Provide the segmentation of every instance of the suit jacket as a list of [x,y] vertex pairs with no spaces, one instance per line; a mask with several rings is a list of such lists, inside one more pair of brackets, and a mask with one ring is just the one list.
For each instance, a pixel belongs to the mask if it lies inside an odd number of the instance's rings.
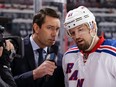
[[24,58],[15,58],[12,63],[11,66],[13,75],[18,87],[64,87],[64,78],[63,71],[61,66],[57,66],[57,67],[54,72],[53,76],[50,76],[48,81],[45,80],[46,76],[42,78],[36,79],[38,80],[33,80],[33,76],[32,71],[36,68],[35,64],[34,55],[30,41],[29,36],[25,38],[24,41],[24,49],[25,55],[24,53]]

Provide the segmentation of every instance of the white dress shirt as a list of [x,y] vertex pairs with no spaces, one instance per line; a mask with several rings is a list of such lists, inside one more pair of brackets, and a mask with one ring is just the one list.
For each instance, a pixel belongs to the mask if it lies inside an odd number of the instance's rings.
[[[34,54],[35,63],[36,67],[38,66],[38,62],[39,54],[37,51],[37,49],[41,48],[35,43],[35,42],[32,37],[32,34],[30,37],[30,40]],[[49,47],[45,47],[44,49],[43,47],[43,57],[45,61],[45,57],[47,53],[47,48]]]

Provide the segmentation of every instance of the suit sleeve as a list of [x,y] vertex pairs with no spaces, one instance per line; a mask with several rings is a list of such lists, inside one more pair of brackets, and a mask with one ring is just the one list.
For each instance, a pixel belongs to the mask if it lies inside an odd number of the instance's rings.
[[19,87],[25,87],[23,86],[27,87],[25,86],[33,84],[34,86],[33,82],[34,83],[32,71],[27,71],[29,72],[26,72],[22,74],[15,76],[14,77],[14,78],[16,82]]
[[[11,67],[14,79],[15,79],[16,84],[20,87],[26,87],[27,86],[28,87],[29,84],[29,87],[30,87],[31,84],[34,84],[33,75],[32,69],[31,71],[28,67],[28,63],[26,62],[24,61],[26,60],[23,60],[19,58],[19,60],[17,57],[16,60],[15,58],[11,64]],[[32,87],[33,87],[33,86],[32,85]]]

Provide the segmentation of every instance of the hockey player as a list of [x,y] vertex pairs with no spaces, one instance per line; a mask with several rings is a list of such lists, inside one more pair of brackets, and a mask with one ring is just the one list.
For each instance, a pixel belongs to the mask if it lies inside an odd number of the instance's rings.
[[77,46],[70,48],[67,51],[64,55],[63,58],[63,68],[65,79],[65,86],[68,87],[116,87],[116,40],[112,40],[104,39],[104,36],[98,37],[97,32],[97,27],[95,19],[95,17],[91,11],[87,8],[83,6],[79,6],[79,7],[75,9],[68,12],[66,16],[64,25],[68,34],[75,42]]

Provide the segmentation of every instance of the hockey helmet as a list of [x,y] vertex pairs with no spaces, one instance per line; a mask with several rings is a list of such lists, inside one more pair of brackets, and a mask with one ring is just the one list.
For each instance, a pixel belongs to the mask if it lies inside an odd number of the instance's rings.
[[68,12],[65,19],[64,26],[66,29],[67,30],[71,29],[79,25],[86,23],[88,23],[91,28],[93,20],[95,23],[95,17],[91,11],[85,7],[83,6],[79,6],[79,7]]

